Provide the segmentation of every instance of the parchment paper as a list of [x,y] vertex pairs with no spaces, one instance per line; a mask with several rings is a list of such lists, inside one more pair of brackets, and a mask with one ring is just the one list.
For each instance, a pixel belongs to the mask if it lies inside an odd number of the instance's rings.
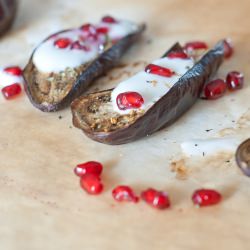
[[[180,145],[183,141],[194,139],[205,139],[230,135],[244,139],[250,136],[249,72],[250,60],[249,1],[218,0],[196,1],[173,0],[135,1],[130,0],[80,1],[45,0],[41,1],[21,0],[19,14],[13,29],[0,42],[0,66],[11,64],[25,65],[35,45],[50,33],[66,28],[78,26],[86,22],[97,22],[101,16],[108,14],[141,22],[146,22],[148,26],[146,34],[124,57],[121,66],[97,81],[90,91],[115,86],[118,82],[143,68],[146,63],[160,56],[176,41],[183,42],[196,39],[207,41],[211,46],[223,37],[231,37],[235,45],[235,53],[232,59],[224,63],[217,76],[224,77],[229,70],[239,70],[245,73],[245,86],[243,90],[229,94],[216,101],[198,101],[195,106],[173,125],[151,136],[130,144],[118,146],[108,146],[92,141],[84,136],[81,131],[72,127],[70,109],[55,113],[43,113],[32,106],[24,94],[15,100],[7,101],[0,97],[0,223],[0,249],[7,250],[81,249],[90,250],[142,249],[195,250],[221,249],[230,250],[250,250],[249,234],[250,230],[249,210],[250,204],[250,179],[242,175],[235,164],[233,152],[226,152],[207,157],[184,158]],[[111,189],[119,184],[127,184],[133,186],[137,193],[148,187],[152,187],[168,191],[173,206],[168,210],[158,211],[141,202],[137,204],[118,204],[111,198]],[[75,165],[90,160],[97,160],[104,164],[103,180],[105,185],[105,192],[99,197],[88,196],[80,189],[78,178],[74,176],[73,169]],[[219,190],[225,199],[217,206],[201,209],[195,208],[191,201],[192,191],[202,187],[210,187]],[[171,161],[184,159],[185,176],[171,171]]]

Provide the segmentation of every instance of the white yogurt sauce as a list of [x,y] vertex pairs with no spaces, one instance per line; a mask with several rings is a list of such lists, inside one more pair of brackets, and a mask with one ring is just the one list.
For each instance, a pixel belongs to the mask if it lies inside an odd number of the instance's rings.
[[[66,48],[62,49],[58,48],[54,46],[54,42],[59,38],[68,38],[73,41],[77,41],[81,35],[85,35],[83,31],[79,29],[76,29],[68,31],[59,34],[49,39],[40,45],[35,51],[33,57],[33,62],[37,69],[41,72],[47,73],[52,72],[57,72],[64,71],[67,67],[72,68],[78,67],[80,65],[92,60],[98,56],[99,50],[99,43],[94,41],[86,40],[85,43],[90,47],[90,51],[86,51],[74,49],[70,49],[70,46]],[[95,27],[108,27],[109,29],[107,36],[112,40],[119,39],[127,35],[136,31],[137,27],[134,23],[128,21],[118,20],[117,23],[110,23],[112,24],[102,22]]]
[[115,111],[121,114],[126,114],[130,113],[134,109],[120,110],[118,107],[116,101],[117,96],[121,93],[128,92],[136,92],[140,94],[144,99],[144,103],[140,109],[147,110],[157,101],[168,92],[171,87],[178,81],[180,77],[186,73],[194,64],[193,59],[189,59],[169,58],[165,57],[154,61],[151,63],[157,65],[168,68],[176,73],[171,77],[165,77],[153,74],[147,73],[143,71],[138,73],[132,77],[120,83],[112,92],[111,96],[113,108]]
[[24,84],[24,80],[22,76],[16,76],[9,73],[5,72],[3,68],[0,68],[0,89],[13,84],[16,83]]
[[108,34],[112,41],[113,40],[119,39],[131,33],[135,32],[138,28],[139,27],[135,24],[131,22],[126,20],[123,20],[116,23],[109,23],[101,22],[99,26],[100,27],[107,27],[109,30]]
[[229,137],[225,137],[227,138],[215,138],[204,140],[199,139],[187,141],[180,144],[183,152],[187,157],[198,156],[203,156],[216,154],[222,152],[229,152],[227,153],[235,152],[237,148],[241,141],[241,139],[236,137],[235,138]]

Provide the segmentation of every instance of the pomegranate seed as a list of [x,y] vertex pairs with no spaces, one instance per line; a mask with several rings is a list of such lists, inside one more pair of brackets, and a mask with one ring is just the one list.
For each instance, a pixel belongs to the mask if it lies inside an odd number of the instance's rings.
[[8,67],[4,69],[4,72],[6,72],[12,75],[17,76],[21,76],[22,74],[22,69],[20,67],[16,66],[11,66],[13,67]]
[[97,33],[106,34],[107,34],[109,30],[108,27],[100,27],[96,29]]
[[216,99],[224,95],[225,91],[226,93],[227,86],[224,80],[220,79],[216,79],[206,84],[204,88],[204,93],[205,99],[210,99],[208,100]]
[[79,164],[75,167],[74,172],[77,176],[81,177],[86,174],[93,174],[97,176],[100,176],[102,172],[103,167],[101,163],[94,161],[90,161],[85,163]]
[[187,50],[193,50],[206,49],[208,48],[207,44],[205,42],[197,41],[191,41],[193,42],[188,42],[184,45],[184,49]]
[[136,196],[133,191],[129,186],[117,186],[117,187],[113,189],[112,194],[114,199],[120,202],[123,201],[127,201],[138,202],[139,198],[139,197]]
[[201,190],[196,190],[192,196],[193,203],[196,205],[201,206],[207,206],[214,205],[220,202],[222,197],[221,198],[221,194],[214,190],[208,189],[199,189]]
[[167,68],[163,67],[153,64],[149,64],[145,69],[145,72],[152,74],[160,75],[161,76],[166,77],[170,77],[174,75],[176,73],[171,70]]
[[167,57],[172,59],[176,58],[185,59],[189,58],[187,54],[184,52],[170,52],[167,56]]
[[83,31],[89,33],[95,33],[95,28],[92,24],[88,23],[83,25],[79,28]]
[[84,175],[83,175],[80,180],[80,184],[83,189],[88,193],[92,195],[96,195],[101,193],[103,189],[103,185],[102,185],[100,177],[94,174],[89,173]]
[[117,96],[116,101],[117,105],[120,110],[124,110],[134,108],[140,108],[144,102],[144,100],[142,96],[139,93],[135,92],[123,92],[125,93],[121,93]]
[[165,192],[154,190],[156,189],[149,188],[141,193],[141,197],[145,202],[154,207],[158,209],[166,209],[166,208],[170,207],[170,201],[167,194]]
[[242,73],[236,71],[232,71],[227,74],[226,81],[227,85],[229,89],[229,90],[233,91],[234,90],[241,89],[243,87],[244,81],[244,77]]
[[87,46],[82,44],[78,41],[76,41],[71,44],[71,49],[74,49],[86,51],[90,51],[90,48]]
[[226,39],[223,41],[224,49],[224,57],[226,58],[230,58],[232,56],[233,52],[233,47],[232,43],[230,39]]
[[54,42],[54,44],[55,46],[60,49],[64,49],[68,47],[72,42],[69,38],[60,38],[58,39]]
[[109,23],[115,23],[118,21],[116,19],[110,16],[105,16],[102,18],[102,22]]
[[3,95],[6,99],[10,99],[21,93],[21,88],[20,84],[16,83],[13,84],[8,86],[7,86],[3,88],[2,87],[2,91],[1,89]]

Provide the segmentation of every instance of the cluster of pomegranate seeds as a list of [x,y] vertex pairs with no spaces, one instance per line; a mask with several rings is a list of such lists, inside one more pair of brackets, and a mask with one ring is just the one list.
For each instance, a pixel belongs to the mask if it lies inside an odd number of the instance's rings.
[[184,52],[173,52],[175,51],[171,52],[167,55],[167,57],[173,59],[175,58],[186,59],[190,57]]
[[107,23],[115,23],[118,21],[116,19],[111,16],[105,16],[102,18],[102,22]]
[[8,73],[15,76],[21,76],[22,74],[22,69],[20,67],[16,66],[11,66],[13,67],[6,67],[4,70],[4,72]]
[[95,34],[96,32],[95,28],[92,24],[88,23],[83,25],[79,28],[82,30],[82,31],[90,34]]
[[[203,93],[202,94],[202,98],[210,100],[216,99],[224,95],[225,94],[227,89],[231,91],[234,91],[242,88],[244,84],[244,77],[242,73],[237,71],[232,71],[227,74],[227,75],[225,80],[220,79],[216,79],[207,83],[204,87]],[[231,57],[234,51],[231,40],[229,39],[225,39],[224,41],[223,39],[224,53],[224,57],[227,59]],[[188,42],[185,46],[187,46]]]
[[[100,177],[102,172],[103,168],[102,164],[96,161],[89,161],[84,163],[79,164],[75,167],[74,172],[80,179],[80,185],[87,193],[92,195],[96,195],[100,194],[103,190],[103,185]],[[157,209],[166,209],[170,207],[170,201],[168,196],[166,192],[157,190],[152,188],[149,188],[141,192],[141,199],[151,206]],[[214,190],[208,189],[199,189],[194,192],[192,196],[192,200],[194,204],[200,207],[214,205],[220,202],[222,198],[220,193]],[[117,185],[112,191],[112,195],[115,200],[119,202],[131,202],[136,203],[139,201],[139,197],[136,195],[131,187],[126,185]]]
[[56,47],[60,49],[64,49],[70,46],[72,43],[71,39],[67,38],[60,38],[56,40],[55,41],[54,43],[55,47]]
[[135,195],[132,189],[128,186],[120,185],[113,189],[112,194],[113,198],[117,201],[121,202],[124,201],[128,201],[135,202],[135,203],[139,201],[139,197]]
[[221,79],[217,79],[210,82],[205,85],[203,93],[205,99],[211,100],[216,99],[224,95],[227,89],[231,90],[229,91],[234,91],[242,88],[244,83],[244,77],[242,73],[236,71],[232,71],[227,74],[226,81],[225,81]]
[[138,93],[136,92],[123,92],[125,93],[121,93],[117,96],[116,101],[117,105],[120,110],[125,110],[133,108],[139,108],[143,105],[144,101],[143,97]]
[[103,184],[102,184],[100,176],[102,172],[103,167],[101,163],[94,161],[90,161],[85,163],[79,164],[75,167],[74,172],[79,178],[80,176],[80,184],[83,189],[88,193],[92,195],[96,195],[101,193],[103,189]]
[[243,86],[244,82],[244,78],[243,74],[237,71],[232,71],[227,74],[226,80],[227,86],[230,91],[235,91],[233,90],[241,89]]
[[187,42],[184,46],[183,48],[188,51],[193,50],[197,50],[204,49],[204,50],[208,49],[208,45],[204,42],[200,41],[193,41],[191,42]]
[[[13,80],[13,84],[9,85],[5,87],[3,87],[1,91],[3,95],[7,100],[11,99],[20,94],[22,90],[21,85]],[[18,66],[11,66],[3,69],[3,72],[13,76],[14,77],[22,77],[22,69]]]
[[170,69],[157,65],[154,64],[150,64],[146,66],[145,71],[147,73],[159,75],[165,77],[171,77],[176,73],[174,72]]
[[209,206],[214,205],[220,202],[222,198],[221,194],[218,192],[214,190],[210,189],[199,189],[194,192],[192,196],[192,200],[194,204],[201,207],[204,206]]
[[230,39],[226,39],[223,41],[224,49],[224,57],[227,59],[231,57],[234,51],[233,52],[233,47],[232,43]]
[[76,41],[72,43],[70,48],[73,49],[82,50],[86,51],[90,51],[90,48],[89,47],[85,45],[80,43],[80,41]]
[[17,95],[19,95],[21,92],[21,88],[20,84],[16,83],[15,83],[13,84],[12,84],[3,88],[2,88],[1,92],[2,91],[3,96],[7,99],[11,99]]
[[158,209],[165,209],[169,207],[170,207],[170,201],[168,196],[166,192],[160,191],[158,191],[152,188],[149,188],[141,193],[141,197],[145,202],[153,207],[157,208]]
[[215,79],[217,80],[214,80],[205,85],[204,90],[204,94],[206,99],[213,100],[211,99],[216,99],[224,95],[226,91],[227,87],[227,85],[224,80],[220,79]]

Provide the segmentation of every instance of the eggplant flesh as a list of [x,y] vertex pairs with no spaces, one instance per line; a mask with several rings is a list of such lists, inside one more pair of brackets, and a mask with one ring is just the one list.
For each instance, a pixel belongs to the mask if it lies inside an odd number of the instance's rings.
[[[135,32],[129,34],[121,39],[113,45],[108,47],[95,59],[85,64],[73,69],[67,69],[59,74],[50,73],[41,75],[33,62],[34,51],[31,56],[28,63],[25,68],[23,73],[25,81],[24,85],[26,93],[30,101],[34,106],[42,111],[47,112],[55,111],[63,109],[69,106],[72,101],[83,93],[96,78],[104,74],[109,70],[118,64],[121,57],[132,44],[138,40],[145,29],[145,24],[140,24]],[[55,78],[55,86],[48,85],[46,80],[52,76]],[[65,74],[66,70],[70,70],[69,74]],[[70,30],[65,30],[55,34],[57,34]],[[50,36],[42,42],[44,42],[52,36]],[[64,78],[66,75],[71,75],[67,78]],[[36,84],[39,80],[42,84]],[[51,92],[52,88],[55,92]],[[50,91],[50,96],[48,94]]]
[[[193,105],[199,97],[206,81],[215,74],[222,62],[224,57],[224,46],[222,40],[214,48],[210,50],[189,70],[170,88],[170,90],[145,112],[133,112],[129,115],[121,115],[111,110],[111,97],[112,89],[104,91],[93,93],[79,98],[74,101],[71,106],[74,126],[81,129],[87,136],[96,141],[107,144],[114,145],[127,143],[149,135],[171,124],[175,121]],[[181,47],[177,42],[169,51],[164,54],[165,57],[169,52],[182,51]]]

